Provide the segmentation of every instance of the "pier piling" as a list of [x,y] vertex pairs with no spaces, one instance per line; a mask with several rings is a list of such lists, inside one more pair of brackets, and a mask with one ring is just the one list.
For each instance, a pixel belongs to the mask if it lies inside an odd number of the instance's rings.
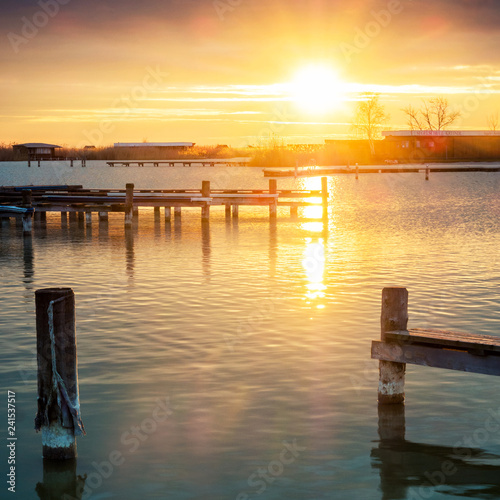
[[38,410],[35,419],[35,429],[42,432],[43,458],[55,460],[75,459],[76,455],[76,443],[75,436],[85,434],[80,413],[78,382],[75,322],[75,302],[73,290],[69,288],[49,288],[35,291],[37,344],[38,376]]
[[328,178],[326,177],[322,177],[321,180],[321,184],[322,188],[321,192],[322,196],[322,213],[323,219],[327,219],[328,217]]
[[130,183],[127,183],[126,186],[125,210],[125,225],[127,226],[132,225],[133,215],[133,210],[134,184]]
[[[408,319],[408,292],[406,288],[400,287],[383,288],[382,295],[381,324],[381,340],[385,342],[385,332],[400,330],[406,330]],[[379,360],[379,379],[378,400],[379,404],[399,404],[404,402],[405,395],[404,390],[405,374],[406,364],[389,361]]]
[[[277,216],[277,198],[275,198],[269,205],[269,214],[270,218],[276,218]],[[269,194],[277,194],[277,180],[275,179],[270,179],[269,182]]]
[[[210,181],[202,181],[202,185],[201,194],[203,198],[210,198],[211,189],[210,188]],[[202,206],[201,212],[202,220],[209,220],[210,206],[209,202],[206,202],[204,206]]]

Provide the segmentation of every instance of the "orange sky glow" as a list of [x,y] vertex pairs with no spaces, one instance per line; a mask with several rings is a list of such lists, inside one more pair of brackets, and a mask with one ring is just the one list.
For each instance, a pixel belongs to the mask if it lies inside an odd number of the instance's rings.
[[455,128],[487,129],[487,115],[500,108],[500,55],[496,49],[500,31],[500,8],[494,0],[394,0],[378,1],[275,0],[155,1],[132,1],[11,0],[2,3],[0,26],[0,143],[25,142],[45,142],[73,146],[93,145],[104,146],[117,142],[191,141],[201,144],[257,145],[274,133],[290,143],[322,143],[325,139],[349,137],[349,126],[360,92],[377,92],[391,117],[387,128],[407,128],[401,108],[409,104],[418,105],[425,96],[444,95],[463,114]]

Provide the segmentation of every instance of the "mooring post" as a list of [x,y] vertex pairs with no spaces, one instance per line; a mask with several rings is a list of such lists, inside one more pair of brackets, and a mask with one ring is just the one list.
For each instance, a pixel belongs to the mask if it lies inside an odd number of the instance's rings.
[[35,431],[42,431],[43,458],[57,460],[74,459],[76,455],[76,443],[75,436],[85,434],[80,412],[78,384],[75,320],[75,302],[73,290],[69,288],[49,288],[35,291],[37,344],[38,376],[38,409],[35,419]]
[[[387,332],[407,329],[408,315],[408,292],[406,288],[400,287],[383,288],[382,295],[381,324],[381,340],[385,341],[385,332]],[[405,396],[404,391],[405,374],[406,364],[380,360],[379,363],[379,377],[378,400],[379,404],[395,404],[404,403]]]
[[426,165],[425,172],[425,180],[428,181],[429,179],[429,174],[430,170],[428,165]]
[[22,201],[23,207],[27,208],[30,210],[22,216],[23,230],[24,233],[31,233],[32,229],[33,212],[32,209],[32,190],[22,190]]
[[133,214],[133,210],[134,184],[130,183],[127,183],[126,186],[125,210],[125,225],[132,225]]
[[322,196],[322,213],[323,219],[327,219],[328,217],[328,178],[326,177],[322,177],[321,180],[322,192],[321,190]]
[[[211,194],[210,181],[202,181],[202,185],[201,194],[203,198],[210,198]],[[207,200],[201,210],[202,221],[203,220],[208,220],[209,218],[210,208],[210,204]]]
[[[269,205],[269,214],[270,218],[276,218],[277,216],[277,198],[275,198]],[[277,194],[277,180],[275,179],[269,179],[269,194]]]

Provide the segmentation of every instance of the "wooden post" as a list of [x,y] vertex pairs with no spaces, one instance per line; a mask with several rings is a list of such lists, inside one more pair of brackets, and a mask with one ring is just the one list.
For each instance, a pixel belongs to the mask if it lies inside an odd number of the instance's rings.
[[[274,199],[269,205],[269,214],[270,218],[276,218],[277,216],[277,199]],[[277,194],[277,180],[275,179],[269,179],[269,194]]]
[[68,214],[68,212],[64,211],[62,211],[60,212],[61,216],[61,222],[63,225],[67,224]]
[[133,210],[134,184],[128,183],[126,186],[125,212],[125,225],[132,225],[133,214]]
[[[210,185],[210,181],[202,181],[202,188],[201,193],[203,198],[209,198],[211,193]],[[209,202],[205,202],[205,205],[202,207],[201,212],[202,220],[209,220],[210,206]]]
[[77,213],[73,211],[70,211],[69,214],[69,219],[70,223],[73,222],[73,223],[76,222],[77,218]]
[[234,204],[232,206],[232,217],[236,219],[237,217],[238,219],[239,211],[239,206],[240,205]]
[[45,211],[39,211],[38,214],[39,212],[40,221],[45,222],[47,219],[47,212]]
[[359,168],[357,163],[356,162],[355,171],[355,179],[358,180],[359,176]]
[[[381,339],[385,342],[385,332],[407,329],[408,315],[408,292],[406,288],[400,287],[383,288],[382,295],[381,324]],[[405,374],[406,364],[381,360],[379,363],[379,377],[378,400],[379,404],[395,404],[404,403],[405,396],[404,391]]]
[[167,207],[167,205],[164,209],[165,222],[170,222],[171,220],[171,207]]
[[70,167],[71,167],[75,166],[73,164],[73,159],[70,159]]
[[180,219],[181,217],[181,207],[174,207],[174,219]]
[[231,214],[231,204],[225,204],[225,215],[226,219],[230,218]]
[[103,222],[107,222],[109,219],[109,217],[108,212],[99,212],[99,221]]
[[160,207],[154,207],[154,217],[156,218],[160,216]]
[[328,181],[327,177],[322,177],[321,179],[322,191],[322,213],[323,219],[327,219],[328,217]]
[[90,211],[86,211],[85,214],[86,225],[88,226],[92,224],[92,212]]
[[38,167],[42,166],[41,165],[41,160],[38,160]]
[[77,366],[75,323],[75,303],[73,290],[69,288],[38,289],[35,293],[36,313],[38,376],[38,410],[35,419],[35,429],[42,432],[43,457],[47,459],[60,460],[76,458],[76,445],[75,436],[85,434],[80,413]]
[[428,181],[429,179],[429,174],[430,170],[428,165],[426,165],[425,174],[425,180]]
[[22,190],[22,201],[23,207],[31,209],[30,211],[22,216],[23,230],[24,233],[31,233],[32,229],[33,212],[32,211],[32,190]]

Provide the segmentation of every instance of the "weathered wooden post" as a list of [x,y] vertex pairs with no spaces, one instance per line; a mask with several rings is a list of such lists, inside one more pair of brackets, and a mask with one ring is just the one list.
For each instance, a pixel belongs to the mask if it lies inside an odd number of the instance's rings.
[[35,419],[35,429],[42,432],[43,458],[57,460],[72,459],[76,457],[76,445],[75,436],[85,434],[80,412],[78,385],[75,321],[75,302],[73,290],[69,288],[38,289],[35,293],[36,313],[38,376],[38,410]]
[[[203,198],[210,198],[211,192],[210,185],[210,181],[202,181],[202,187],[201,194]],[[210,209],[210,205],[208,201],[206,201],[204,206],[202,206],[201,212],[202,220],[208,220],[209,218]]]
[[22,190],[22,206],[30,210],[22,215],[23,231],[25,233],[31,233],[32,229],[33,212],[32,207],[32,190]]
[[428,165],[426,165],[425,172],[425,180],[428,181],[429,179],[429,174],[430,170]]
[[321,179],[322,193],[322,215],[323,219],[327,219],[328,217],[328,178],[326,177],[322,177]]
[[125,209],[125,225],[127,226],[132,225],[133,215],[133,210],[134,184],[130,183],[127,183],[126,186]]
[[171,220],[171,207],[164,206],[164,212],[165,222],[170,222]]
[[[269,205],[269,214],[270,218],[276,218],[277,216],[277,198],[275,198]],[[269,194],[277,194],[277,180],[275,179],[269,179]]]
[[[385,341],[385,332],[387,332],[407,329],[408,315],[408,292],[406,288],[400,287],[383,288],[382,295],[381,324],[381,340]],[[406,364],[389,361],[379,360],[379,377],[378,400],[379,404],[398,404],[404,402],[404,388]]]

